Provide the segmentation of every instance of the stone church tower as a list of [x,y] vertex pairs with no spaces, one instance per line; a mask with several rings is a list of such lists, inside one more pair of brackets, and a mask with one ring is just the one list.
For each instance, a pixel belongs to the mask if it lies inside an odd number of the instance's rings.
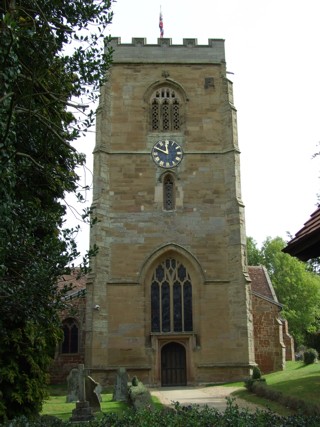
[[159,39],[157,44],[147,44],[144,38],[133,38],[131,44],[121,44],[120,39],[115,38],[110,42],[114,49],[113,62],[106,85],[102,88],[97,125],[97,138],[94,153],[94,183],[93,206],[99,222],[91,230],[91,245],[98,244],[99,252],[92,265],[93,269],[87,283],[86,343],[86,366],[101,383],[112,383],[117,369],[123,367],[147,384],[170,386],[239,379],[247,376],[254,363],[250,286],[247,273],[244,207],[241,199],[239,155],[236,112],[233,100],[232,84],[226,77],[224,40],[210,39],[208,45],[197,45],[197,39],[184,39],[182,45],[172,45],[170,38]]

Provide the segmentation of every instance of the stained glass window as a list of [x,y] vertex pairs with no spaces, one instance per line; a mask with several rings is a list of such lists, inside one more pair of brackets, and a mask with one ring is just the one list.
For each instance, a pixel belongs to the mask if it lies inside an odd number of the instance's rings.
[[173,258],[167,258],[160,264],[156,268],[153,275],[151,286],[151,328],[152,332],[190,332],[193,330],[192,309],[192,287],[190,275],[184,265],[179,261]]
[[159,265],[156,270],[156,280],[160,282],[162,282],[164,278],[164,267],[161,265]]
[[179,332],[177,331],[182,331],[182,311],[181,290],[181,285],[179,282],[175,282],[173,286],[173,305],[174,309],[173,313],[174,321],[174,331]]
[[192,331],[192,288],[191,283],[190,281],[186,281],[183,286],[184,304],[184,330],[187,331]]
[[164,282],[161,287],[161,297],[162,317],[162,332],[169,332],[170,330],[170,287],[168,282]]

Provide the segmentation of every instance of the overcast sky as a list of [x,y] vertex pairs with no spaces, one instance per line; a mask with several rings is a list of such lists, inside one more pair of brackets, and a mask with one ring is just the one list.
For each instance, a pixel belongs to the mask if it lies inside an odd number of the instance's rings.
[[[173,44],[182,44],[183,38],[196,38],[199,45],[208,43],[209,38],[225,38],[227,69],[233,73],[228,76],[233,82],[235,105],[238,113],[238,130],[241,161],[242,198],[245,205],[247,235],[253,237],[260,245],[267,236],[287,238],[287,232],[294,235],[303,225],[316,208],[319,190],[319,158],[312,159],[313,154],[319,149],[320,133],[320,0],[308,0],[304,2],[296,0],[160,0],[119,0],[113,4],[114,18],[108,32],[113,36],[121,38],[121,42],[131,42],[132,37],[145,37],[148,43],[157,43],[160,5],[162,11],[164,27],[164,37],[171,38]],[[92,152],[94,144],[94,133],[80,146],[88,155],[87,167],[92,170]],[[88,240],[88,228],[80,235],[80,248],[86,247]],[[87,174],[87,183],[91,182],[90,174]]]

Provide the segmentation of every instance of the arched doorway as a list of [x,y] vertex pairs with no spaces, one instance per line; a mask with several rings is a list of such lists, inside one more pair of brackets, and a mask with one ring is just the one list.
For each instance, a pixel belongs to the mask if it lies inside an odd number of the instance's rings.
[[186,351],[184,346],[180,344],[175,342],[171,342],[163,346],[161,350],[161,386],[184,386],[187,384],[186,365]]

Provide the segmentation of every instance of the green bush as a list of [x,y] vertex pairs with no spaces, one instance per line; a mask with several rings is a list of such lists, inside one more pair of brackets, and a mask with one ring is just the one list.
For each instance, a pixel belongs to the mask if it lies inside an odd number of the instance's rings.
[[266,386],[267,385],[262,383],[257,380],[251,380],[254,381],[252,386],[251,391],[258,396],[273,401],[277,402],[282,405],[294,411],[306,416],[310,416],[314,415],[320,417],[320,405],[316,405],[303,401],[305,400],[300,399],[290,396],[285,396],[281,392]]
[[[320,416],[304,416],[300,415],[285,417],[279,416],[269,411],[264,411],[258,410],[253,413],[245,409],[241,409],[235,404],[233,399],[228,399],[227,407],[225,412],[221,412],[214,408],[202,407],[196,405],[184,406],[175,403],[175,411],[161,410],[151,410],[147,408],[140,410],[132,410],[126,411],[121,414],[109,413],[105,414],[101,420],[94,420],[87,423],[86,427],[165,427],[163,426],[178,427],[212,426],[219,427],[307,427],[320,427]],[[61,421],[56,424],[44,424],[42,419],[28,422],[27,418],[21,419],[22,418],[3,424],[3,427],[77,427],[83,426],[82,422],[73,424],[69,421]]]
[[263,384],[256,381],[253,385],[252,388],[252,392],[258,396],[266,398],[273,401],[280,401],[280,399],[282,395],[282,393],[271,388],[268,388],[265,383]]
[[264,385],[266,384],[266,380],[263,378],[261,378],[261,372],[258,366],[254,366],[253,369],[252,374],[250,378],[244,381],[244,384],[248,391],[252,392],[253,390],[254,385],[257,383],[261,383]]
[[132,382],[132,386],[138,386],[138,384],[139,382],[137,377],[135,375],[132,379],[131,384]]
[[18,417],[11,421],[7,421],[6,423],[2,424],[1,425],[1,426],[12,427],[67,427],[72,426],[72,422],[67,422],[55,417],[45,415],[47,416],[42,416],[32,420],[31,422],[27,417],[21,416],[23,417]]
[[255,379],[260,379],[261,377],[261,372],[258,366],[254,366],[253,368],[252,379],[257,380]]
[[137,380],[137,385],[133,385],[133,384],[129,386],[128,391],[129,402],[132,404],[135,409],[140,409],[153,406],[152,402],[152,398],[150,393],[148,389],[145,387],[143,383]]
[[259,384],[266,385],[266,379],[262,378],[256,379],[250,378],[246,380],[245,379],[244,384],[248,391],[253,392],[253,389],[256,384]]
[[317,350],[313,349],[314,348],[310,348],[305,351],[304,350],[303,356],[304,364],[308,365],[309,364],[315,363],[318,359],[318,354]]

